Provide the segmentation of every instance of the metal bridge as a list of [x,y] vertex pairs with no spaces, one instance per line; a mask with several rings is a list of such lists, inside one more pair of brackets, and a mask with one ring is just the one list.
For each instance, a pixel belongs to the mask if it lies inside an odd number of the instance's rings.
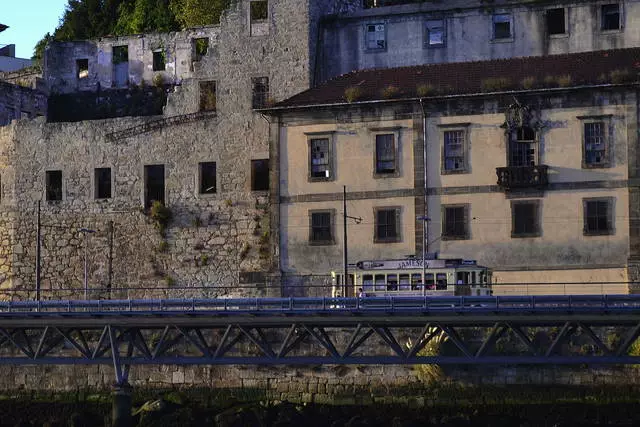
[[[575,296],[306,298],[115,300],[25,301],[0,302],[0,364],[30,365],[49,364],[109,364],[115,368],[116,384],[127,384],[130,366],[146,364],[211,365],[247,364],[262,365],[375,364],[640,364],[635,342],[640,333],[640,297],[629,295],[583,295]],[[434,345],[443,351],[432,351]]]

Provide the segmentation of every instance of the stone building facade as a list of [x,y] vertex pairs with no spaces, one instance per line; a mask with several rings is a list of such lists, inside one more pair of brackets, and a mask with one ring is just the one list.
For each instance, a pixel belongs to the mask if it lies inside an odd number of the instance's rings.
[[[325,1],[271,0],[267,2],[239,1],[223,14],[220,25],[167,34],[154,34],[49,45],[46,51],[43,78],[52,100],[57,96],[80,94],[96,99],[85,108],[105,109],[106,93],[125,85],[123,96],[133,100],[148,87],[158,87],[168,93],[162,114],[149,117],[117,117],[118,113],[95,120],[52,122],[46,119],[18,120],[0,129],[0,146],[3,152],[2,185],[3,250],[1,287],[11,296],[33,297],[37,279],[36,271],[38,200],[40,204],[41,231],[40,282],[43,298],[80,297],[86,287],[88,297],[215,296],[268,294],[268,273],[277,250],[270,235],[269,165],[269,124],[267,118],[254,110],[309,88],[319,17],[349,8],[351,1]],[[163,202],[172,218],[166,225],[150,210],[153,201]],[[254,3],[268,5],[265,15],[252,16]],[[179,286],[197,289],[176,291]]]
[[279,124],[280,132],[272,132],[272,145],[279,151],[279,186],[271,191],[279,193],[280,213],[281,268],[284,272],[314,275],[333,270],[340,272],[343,265],[343,191],[346,187],[347,211],[359,221],[348,220],[348,263],[413,256],[419,259],[425,241],[427,252],[438,252],[441,258],[474,259],[493,270],[494,294],[626,293],[637,255],[636,194],[638,131],[638,48],[458,64],[440,64],[350,73],[284,101],[269,110]]

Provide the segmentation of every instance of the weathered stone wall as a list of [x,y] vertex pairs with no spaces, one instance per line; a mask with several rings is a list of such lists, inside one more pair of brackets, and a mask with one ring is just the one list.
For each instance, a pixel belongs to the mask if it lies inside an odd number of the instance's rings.
[[38,91],[25,87],[0,81],[0,126],[4,126],[13,120],[23,118],[36,118],[34,117],[45,115],[47,110],[47,100],[44,94]]

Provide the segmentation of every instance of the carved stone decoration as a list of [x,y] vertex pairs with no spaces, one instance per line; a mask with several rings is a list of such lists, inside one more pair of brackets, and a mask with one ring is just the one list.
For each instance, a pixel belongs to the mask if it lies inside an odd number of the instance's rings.
[[530,127],[534,129],[540,128],[540,123],[536,113],[527,105],[521,103],[516,99],[514,97],[514,102],[508,106],[505,112],[505,122],[502,127],[506,128],[508,132],[523,127]]

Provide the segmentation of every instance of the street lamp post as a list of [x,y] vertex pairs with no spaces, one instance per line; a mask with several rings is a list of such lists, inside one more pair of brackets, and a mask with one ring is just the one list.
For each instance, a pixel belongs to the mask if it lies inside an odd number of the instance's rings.
[[84,228],[78,230],[79,233],[83,234],[84,238],[84,299],[87,300],[88,298],[88,264],[87,260],[88,256],[88,247],[87,234],[95,233],[95,230]]
[[418,216],[417,219],[423,222],[423,227],[422,262],[422,278],[423,292],[423,296],[426,295],[426,253],[428,249],[427,247],[428,243],[427,238],[428,238],[427,231],[427,222],[431,220],[428,216]]

